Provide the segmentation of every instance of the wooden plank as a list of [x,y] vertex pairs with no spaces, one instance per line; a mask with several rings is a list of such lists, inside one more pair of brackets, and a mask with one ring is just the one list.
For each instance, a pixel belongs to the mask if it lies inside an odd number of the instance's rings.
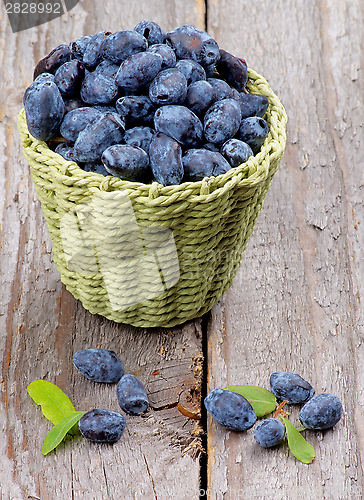
[[[117,499],[184,499],[187,484],[190,498],[198,498],[200,440],[198,427],[177,410],[177,402],[192,410],[198,410],[200,402],[201,366],[201,321],[197,320],[173,329],[145,329],[119,325],[88,313],[64,288],[51,258],[51,244],[26,163],[23,158],[15,119],[21,107],[22,94],[31,81],[35,63],[57,45],[102,30],[132,29],[139,20],[151,19],[157,22],[167,31],[181,24],[195,22],[203,29],[205,16],[204,3],[197,0],[133,2],[115,0],[104,4],[87,1],[81,3],[63,17],[41,26],[13,35],[5,14],[0,18],[1,56],[0,150],[2,173],[0,177],[1,231],[0,263],[2,275],[0,298],[0,336],[1,366],[0,423],[0,500],[18,499]],[[113,446],[98,446],[80,438],[61,445],[56,452],[44,458],[40,450],[44,437],[51,427],[26,392],[26,386],[35,379],[42,378],[56,383],[69,395],[78,409],[88,410],[95,407],[104,407],[119,411],[114,388],[89,382],[73,368],[72,357],[76,350],[88,347],[102,347],[115,350],[124,362],[126,372],[135,373],[145,383],[152,407],[144,417],[127,418],[127,429],[122,439]]]
[[[250,67],[265,76],[284,104],[289,118],[287,148],[281,167],[274,180],[233,286],[214,309],[208,328],[209,389],[238,383],[260,385],[269,388],[269,374],[277,370],[296,371],[313,384],[317,393],[331,392],[340,396],[344,406],[343,418],[332,431],[305,433],[317,452],[313,465],[305,465],[295,460],[285,447],[269,450],[260,449],[254,442],[252,429],[242,434],[227,432],[208,418],[208,460],[209,498],[230,500],[235,498],[318,499],[342,500],[363,498],[363,389],[364,381],[362,336],[364,317],[364,231],[362,115],[364,85],[361,77],[363,37],[363,3],[359,0],[344,2],[339,0],[309,1],[303,6],[295,1],[250,3],[235,1],[211,0],[208,11],[208,31],[222,47],[246,59]],[[297,424],[297,412],[295,408],[290,419]]]

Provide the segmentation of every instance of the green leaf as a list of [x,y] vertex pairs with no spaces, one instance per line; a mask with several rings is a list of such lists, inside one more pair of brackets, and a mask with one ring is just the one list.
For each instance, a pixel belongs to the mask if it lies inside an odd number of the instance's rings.
[[27,386],[28,393],[35,403],[41,405],[44,416],[55,425],[62,423],[63,419],[76,411],[72,403],[66,394],[56,385],[50,382],[43,380],[35,380]]
[[306,441],[300,433],[298,429],[287,419],[283,418],[286,429],[287,438],[289,447],[295,457],[300,461],[306,464],[308,464],[312,462],[315,456],[315,452],[313,446]]
[[244,385],[234,385],[224,388],[238,393],[242,395],[249,401],[253,408],[258,418],[263,417],[268,414],[274,411],[277,405],[276,397],[271,392],[264,388],[258,386]]
[[296,428],[300,433],[306,430],[307,430],[307,428],[303,426],[299,426],[301,427],[296,427]]
[[85,412],[81,411],[71,413],[59,423],[53,427],[49,433],[45,436],[44,442],[42,446],[42,450],[43,456],[47,454],[55,448],[61,443],[68,432],[74,427]]

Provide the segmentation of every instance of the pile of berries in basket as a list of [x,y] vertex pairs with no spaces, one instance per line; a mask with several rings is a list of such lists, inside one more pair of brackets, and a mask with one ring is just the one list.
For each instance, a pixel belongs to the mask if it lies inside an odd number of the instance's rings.
[[183,25],[167,33],[153,21],[141,21],[133,29],[112,33],[104,31],[58,46],[36,65],[33,82],[25,92],[23,101],[29,133],[37,139],[47,142],[48,146],[67,160],[75,161],[84,171],[116,176],[124,180],[148,183],[156,181],[164,186],[198,181],[210,176],[218,176],[240,165],[259,152],[269,132],[268,124],[263,118],[268,108],[267,96],[247,93],[248,74],[246,62],[222,49],[209,34],[189,25]]

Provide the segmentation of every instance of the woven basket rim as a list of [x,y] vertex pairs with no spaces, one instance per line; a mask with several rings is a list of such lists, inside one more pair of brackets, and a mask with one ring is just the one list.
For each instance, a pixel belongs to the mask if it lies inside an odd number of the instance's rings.
[[110,175],[106,176],[96,173],[86,172],[74,162],[65,160],[61,155],[52,151],[45,142],[35,139],[29,132],[27,127],[24,108],[18,114],[18,127],[22,140],[24,153],[38,156],[37,161],[48,166],[57,180],[63,183],[72,185],[74,180],[84,186],[90,184],[91,189],[106,191],[126,190],[130,192],[137,191],[139,195],[152,199],[157,203],[163,200],[175,199],[183,194],[185,198],[186,193],[200,197],[216,197],[221,196],[234,186],[249,188],[257,185],[265,180],[269,174],[270,158],[282,156],[286,145],[286,130],[287,116],[284,108],[279,99],[271,89],[266,79],[248,67],[248,79],[247,89],[254,93],[264,94],[269,99],[269,107],[266,117],[269,127],[269,133],[259,153],[237,167],[232,168],[226,173],[216,177],[210,177],[194,182],[186,182],[176,185],[164,186],[156,182],[148,184],[123,180]]

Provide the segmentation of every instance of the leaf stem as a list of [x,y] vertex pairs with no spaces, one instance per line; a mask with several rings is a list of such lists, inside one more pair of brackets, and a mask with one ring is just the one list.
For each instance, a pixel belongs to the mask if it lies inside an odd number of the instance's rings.
[[284,405],[290,401],[286,400],[283,400],[276,409],[274,413],[273,418],[277,418],[281,413],[285,418],[287,415],[287,414],[283,409]]

